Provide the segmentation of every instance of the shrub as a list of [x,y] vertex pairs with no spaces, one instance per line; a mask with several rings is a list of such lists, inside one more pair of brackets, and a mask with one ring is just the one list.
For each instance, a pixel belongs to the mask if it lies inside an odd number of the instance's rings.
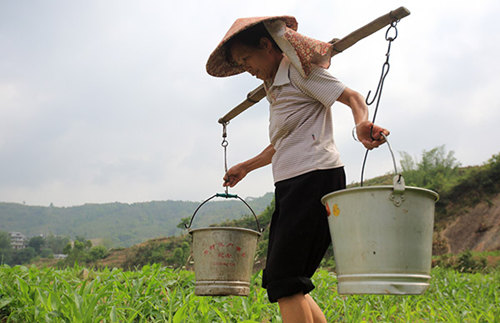
[[468,250],[456,255],[451,254],[447,254],[435,257],[433,260],[433,266],[435,266],[443,268],[456,270],[457,272],[464,273],[484,273],[494,269],[489,267],[485,256],[478,254],[473,256],[472,251]]

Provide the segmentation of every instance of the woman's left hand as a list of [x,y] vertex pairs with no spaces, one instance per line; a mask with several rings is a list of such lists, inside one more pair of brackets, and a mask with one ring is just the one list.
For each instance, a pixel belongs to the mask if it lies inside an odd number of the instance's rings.
[[370,150],[377,147],[381,145],[387,140],[383,137],[381,133],[387,136],[391,133],[386,129],[376,125],[371,122],[367,120],[360,123],[356,126],[356,134],[358,139],[366,148]]

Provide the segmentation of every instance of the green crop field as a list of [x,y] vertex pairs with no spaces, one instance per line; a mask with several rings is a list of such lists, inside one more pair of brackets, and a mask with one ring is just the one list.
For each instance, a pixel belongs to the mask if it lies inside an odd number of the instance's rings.
[[[13,267],[0,266],[0,322],[235,322],[281,322],[278,306],[268,302],[265,290],[260,287],[261,273],[253,275],[251,291],[249,297],[199,297],[194,295],[195,273],[181,270],[172,270],[158,265],[144,266],[140,271],[106,270],[88,270],[81,267],[62,269],[17,266]],[[336,276],[324,270],[318,271],[314,278],[316,289],[311,293],[325,313],[329,322],[500,322],[500,271],[496,270],[488,274],[465,274],[439,268],[433,268],[431,286],[424,295],[410,296],[369,295],[343,296],[336,293]]]

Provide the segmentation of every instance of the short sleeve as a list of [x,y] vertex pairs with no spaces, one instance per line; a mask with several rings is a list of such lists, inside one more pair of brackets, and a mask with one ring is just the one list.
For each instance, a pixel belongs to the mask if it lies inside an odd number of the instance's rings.
[[325,69],[320,67],[314,66],[310,75],[306,78],[303,77],[297,69],[292,66],[290,68],[290,79],[293,85],[303,92],[305,94],[321,102],[326,107],[331,107],[333,104],[340,96],[346,87],[343,83],[333,76]]

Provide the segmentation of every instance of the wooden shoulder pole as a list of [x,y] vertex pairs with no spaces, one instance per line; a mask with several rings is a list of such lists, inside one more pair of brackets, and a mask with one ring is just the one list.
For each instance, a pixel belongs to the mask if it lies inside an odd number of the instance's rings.
[[[332,56],[342,52],[353,45],[360,40],[372,34],[395,21],[395,20],[399,20],[409,15],[410,11],[403,6],[376,19],[339,40],[335,39],[329,42],[334,44]],[[264,86],[261,85],[247,94],[247,98],[245,100],[235,107],[225,115],[219,119],[219,123],[223,124],[228,122],[253,105],[266,96]]]
[[410,11],[404,7],[401,7],[388,13],[376,19],[364,26],[358,29],[346,36],[340,40],[336,41],[329,41],[334,44],[334,50],[332,56],[342,52],[356,43],[360,40],[372,34],[390,24],[394,21],[397,21],[409,15]]

